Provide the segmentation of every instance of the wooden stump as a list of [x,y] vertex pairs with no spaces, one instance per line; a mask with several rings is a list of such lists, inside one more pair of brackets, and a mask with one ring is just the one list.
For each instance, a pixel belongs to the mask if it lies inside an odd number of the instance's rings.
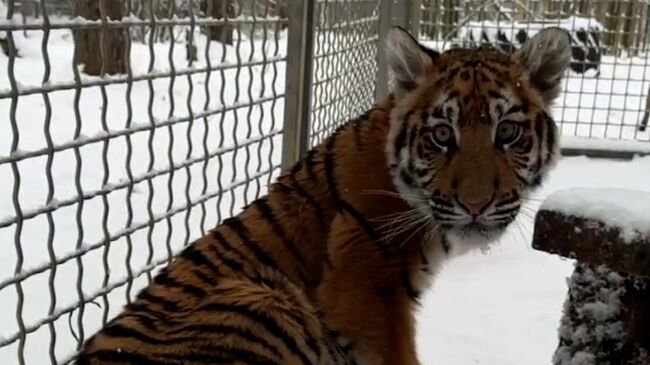
[[553,365],[591,364],[596,365],[650,365],[650,237],[639,237],[634,240],[624,240],[619,229],[608,226],[596,220],[564,215],[558,212],[541,210],[537,215],[532,247],[539,250],[578,260],[573,274],[568,281],[569,289],[559,330],[559,345],[553,357]]
[[[650,278],[650,237],[640,236],[630,241],[622,239],[621,229],[608,226],[604,223],[596,220],[564,215],[555,211],[540,210],[537,214],[533,238],[533,248],[594,265],[605,265],[614,270],[631,274],[642,277]],[[650,211],[647,217],[650,221]]]

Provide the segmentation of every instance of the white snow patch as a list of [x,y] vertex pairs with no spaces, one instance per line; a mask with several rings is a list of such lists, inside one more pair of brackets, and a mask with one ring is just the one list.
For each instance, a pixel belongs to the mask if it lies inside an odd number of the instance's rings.
[[[568,281],[569,291],[564,307],[564,314],[558,332],[562,341],[554,355],[554,364],[563,365],[596,365],[602,363],[610,363],[607,359],[612,356],[612,351],[619,351],[626,334],[623,319],[622,297],[625,293],[624,278],[604,266],[593,268],[584,264],[576,264],[576,269]],[[605,350],[613,345],[613,349]]]
[[650,237],[650,221],[648,213],[650,209],[650,194],[636,190],[601,188],[573,188],[554,193],[547,198],[542,205],[541,209],[558,212],[567,215],[601,221],[608,226],[620,229],[622,238],[628,243],[641,237]]
[[588,150],[601,150],[623,152],[642,154],[650,154],[650,143],[644,141],[609,139],[598,139],[566,135],[562,135],[560,143],[563,148],[579,149]]

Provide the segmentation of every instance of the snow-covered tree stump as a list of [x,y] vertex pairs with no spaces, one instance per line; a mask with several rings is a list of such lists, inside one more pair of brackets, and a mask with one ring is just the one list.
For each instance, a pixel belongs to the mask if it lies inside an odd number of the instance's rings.
[[574,272],[568,281],[569,289],[559,330],[559,345],[553,357],[553,365],[650,365],[650,193],[605,189],[572,189],[553,194],[543,204],[536,219],[533,248],[577,260]]

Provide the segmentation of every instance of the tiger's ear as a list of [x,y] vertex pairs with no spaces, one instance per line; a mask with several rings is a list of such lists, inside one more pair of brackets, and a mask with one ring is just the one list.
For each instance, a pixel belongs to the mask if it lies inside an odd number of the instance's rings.
[[528,70],[531,84],[539,91],[546,105],[550,105],[559,94],[560,90],[560,84],[563,74],[570,64],[571,54],[570,36],[567,30],[557,27],[550,27],[540,31],[522,45],[520,49],[515,52],[513,56]]
[[424,76],[431,71],[433,63],[433,58],[437,56],[437,52],[427,49],[422,46],[403,28],[396,26],[389,31],[386,44],[387,48],[386,55],[387,59],[387,63],[394,76],[396,90],[396,94],[402,94],[415,88]]

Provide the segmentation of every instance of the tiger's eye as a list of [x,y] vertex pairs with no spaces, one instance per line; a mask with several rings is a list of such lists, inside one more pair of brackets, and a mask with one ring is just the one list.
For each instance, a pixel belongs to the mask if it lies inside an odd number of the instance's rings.
[[444,124],[440,124],[435,126],[432,133],[432,139],[438,146],[443,147],[447,147],[452,144],[453,144],[454,140],[454,132],[451,126]]
[[505,121],[505,122],[500,123],[497,129],[496,135],[496,139],[499,144],[510,144],[514,143],[518,140],[521,135],[521,126],[513,122],[509,122]]

